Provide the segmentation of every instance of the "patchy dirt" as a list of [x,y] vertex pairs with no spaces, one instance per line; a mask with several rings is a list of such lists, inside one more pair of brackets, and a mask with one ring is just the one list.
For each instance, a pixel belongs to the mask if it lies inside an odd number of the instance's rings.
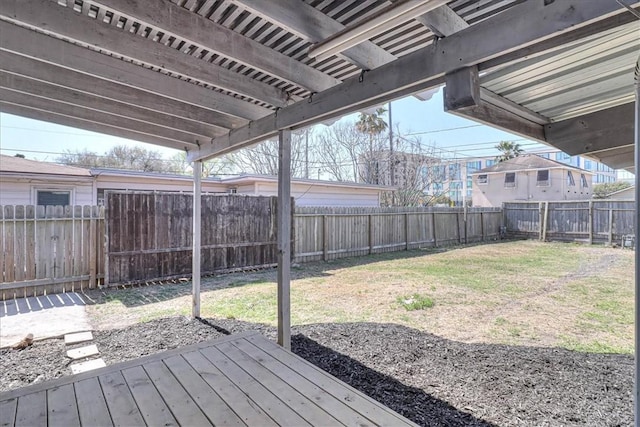
[[[462,343],[447,340],[403,326],[388,324],[357,323],[353,324],[319,324],[294,327],[292,343],[293,351],[323,369],[423,426],[479,426],[498,425],[557,426],[564,425],[619,426],[632,424],[632,394],[633,360],[632,356],[581,353],[557,349]],[[94,339],[107,365],[172,348],[247,330],[258,330],[272,339],[276,333],[273,328],[234,320],[212,319],[202,322],[179,317],[173,317],[136,325],[125,329],[94,332]],[[6,390],[69,374],[68,360],[64,355],[65,348],[61,338],[38,342],[24,351],[0,350],[0,390]]]

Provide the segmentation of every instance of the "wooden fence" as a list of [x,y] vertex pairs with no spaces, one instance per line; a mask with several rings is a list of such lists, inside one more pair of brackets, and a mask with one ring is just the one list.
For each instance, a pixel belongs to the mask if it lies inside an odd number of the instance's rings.
[[103,277],[104,210],[96,206],[40,206],[0,206],[0,263],[2,270],[0,277],[0,299],[5,300],[14,298],[96,288]]
[[634,235],[635,202],[627,201],[593,200],[595,201],[530,202],[515,202],[505,203],[503,207],[507,231],[510,235],[531,238],[537,238],[541,240],[572,241],[592,243],[620,244],[624,235]]
[[435,247],[456,244],[477,242],[497,239],[503,218],[501,208],[469,208],[466,217],[462,208],[331,208],[297,207],[294,214],[295,228],[295,261],[300,262],[332,259],[378,253],[405,250],[423,247]]
[[[128,284],[190,276],[192,271],[192,195],[183,193],[149,192],[106,192],[107,251],[106,284]],[[273,265],[277,263],[277,242],[276,197],[226,195],[202,195],[201,254],[201,272],[207,273]]]

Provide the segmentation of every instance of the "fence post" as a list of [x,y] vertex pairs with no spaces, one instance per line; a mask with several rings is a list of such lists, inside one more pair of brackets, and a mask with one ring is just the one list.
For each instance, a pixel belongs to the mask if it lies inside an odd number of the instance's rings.
[[589,240],[589,244],[592,245],[593,243],[593,202],[589,201],[588,223]]
[[372,224],[373,219],[373,215],[370,213],[368,216],[368,236],[369,254],[373,254],[373,222]]
[[609,223],[608,242],[609,246],[612,246],[613,242],[613,209],[609,207],[608,216]]
[[457,227],[458,241],[460,245],[462,242],[462,236],[460,230],[460,212],[456,212],[456,221]]
[[328,239],[329,235],[328,230],[328,220],[327,215],[323,215],[322,217],[323,225],[323,260],[326,261],[328,260]]
[[538,209],[539,223],[538,227],[539,229],[539,240],[543,241],[543,223],[544,219],[543,208],[543,202],[539,202],[538,204],[539,210]]
[[542,236],[542,240],[546,242],[546,237],[548,222],[548,212],[549,202],[547,201],[545,202],[544,211],[543,223]]
[[431,214],[432,216],[432,223],[433,239],[434,247],[437,247],[436,225],[436,218],[435,211],[432,210]]
[[485,240],[484,220],[484,216],[483,211],[480,211],[480,218],[481,236],[481,241],[484,242]]
[[98,210],[97,206],[93,206],[90,210],[89,244],[89,273],[90,277],[89,282],[89,289],[92,289],[96,287],[97,263],[97,231],[96,218]]
[[409,214],[407,213],[404,214],[405,230],[405,250],[409,251]]

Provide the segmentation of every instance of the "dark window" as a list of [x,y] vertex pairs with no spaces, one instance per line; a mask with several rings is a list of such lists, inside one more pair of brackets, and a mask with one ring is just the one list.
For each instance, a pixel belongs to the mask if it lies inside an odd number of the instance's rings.
[[571,171],[568,171],[567,174],[567,185],[570,186],[575,186],[575,181],[573,175]]
[[515,187],[516,181],[514,172],[509,172],[511,173],[505,173],[505,187],[511,188]]
[[537,185],[540,186],[548,186],[549,184],[549,170],[540,170],[538,171],[537,172]]
[[41,190],[37,190],[37,205],[48,206],[59,206],[57,205],[65,206],[70,205],[70,191],[63,191]]
[[587,188],[589,187],[588,184],[586,177],[584,174],[581,174],[581,184],[583,188]]
[[488,175],[486,174],[480,174],[482,175],[478,175],[477,182],[479,185],[483,185],[488,183]]

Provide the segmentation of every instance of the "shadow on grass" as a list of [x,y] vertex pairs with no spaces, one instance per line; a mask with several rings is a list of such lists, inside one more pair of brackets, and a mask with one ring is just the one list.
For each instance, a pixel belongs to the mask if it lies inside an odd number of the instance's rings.
[[459,410],[453,406],[425,392],[424,390],[406,385],[391,376],[385,375],[366,366],[350,357],[318,343],[301,334],[292,337],[292,351],[318,367],[363,393],[419,425],[426,426],[479,426],[488,427],[494,425]]
[[[88,304],[101,304],[117,300],[127,307],[133,307],[162,302],[185,296],[192,295],[192,281],[185,278],[166,282],[158,281],[150,282],[138,285],[118,286],[101,290],[93,290],[86,293]],[[311,262],[297,265],[291,269],[291,276],[292,280],[331,276],[331,270],[344,268],[364,266],[380,262],[421,257],[446,252],[453,251],[468,247],[490,244],[499,244],[505,242],[484,242],[438,248],[414,249],[407,251],[390,252],[325,261]],[[208,276],[203,276],[201,286],[202,293],[233,287],[276,281],[276,268],[254,271],[215,274]]]

